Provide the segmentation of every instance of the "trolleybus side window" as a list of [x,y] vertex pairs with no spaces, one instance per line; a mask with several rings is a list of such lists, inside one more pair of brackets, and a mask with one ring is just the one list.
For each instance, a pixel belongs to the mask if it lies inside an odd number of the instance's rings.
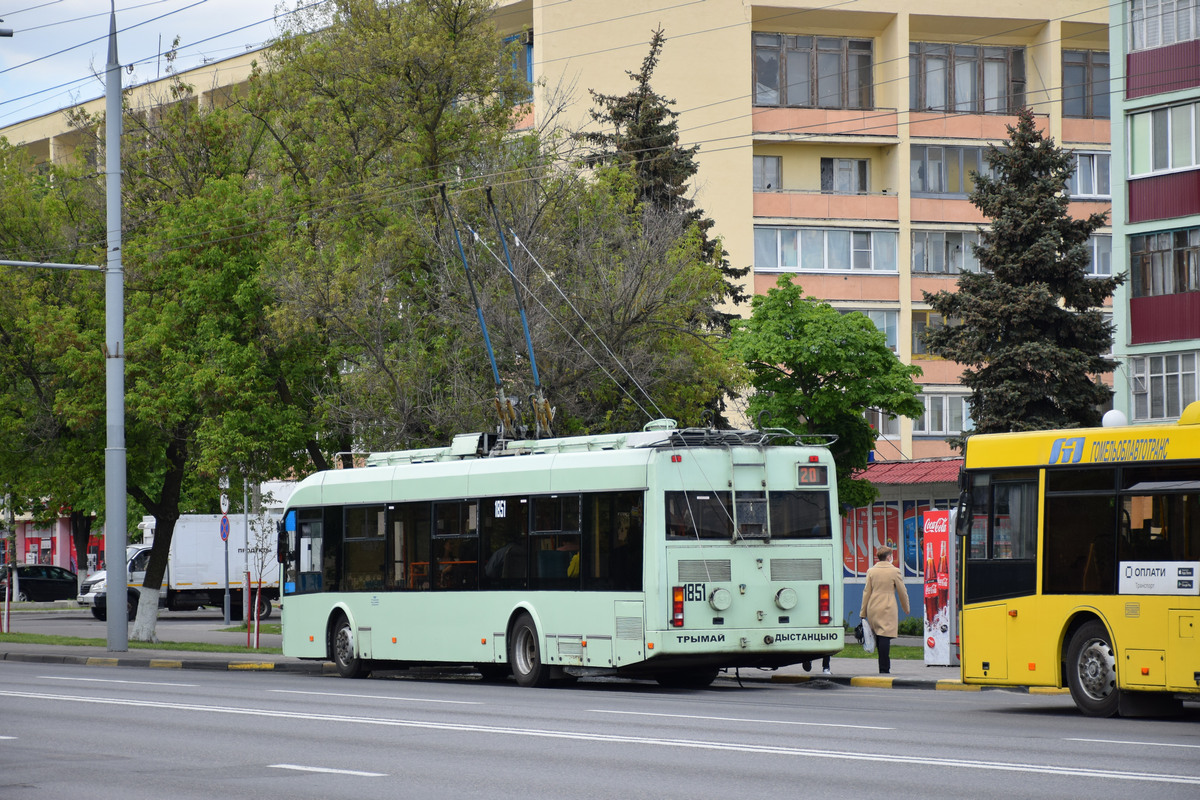
[[306,509],[299,512],[297,522],[297,545],[291,556],[293,564],[295,591],[302,593],[322,591],[323,587],[322,575],[323,553],[323,515],[320,509]]
[[481,556],[484,566],[481,580],[483,588],[498,589],[520,589],[526,586],[528,551],[527,542],[530,514],[528,497],[508,497],[488,498],[480,502],[481,538]]
[[453,501],[434,503],[434,522],[433,551],[438,589],[463,590],[477,589],[479,585],[478,566],[478,520],[477,505],[475,501]]
[[385,509],[382,505],[368,506],[349,506],[345,508],[345,569],[343,586],[344,590],[380,590],[384,589],[386,568]]
[[531,575],[533,588],[544,589],[561,589],[580,588],[582,554],[581,547],[580,502],[579,494],[532,497],[533,530],[529,541],[533,556],[531,560]]
[[394,583],[395,588],[415,590],[428,590],[432,588],[430,568],[431,554],[431,504],[425,501],[400,504],[390,509],[392,537],[391,548],[394,573],[388,578]]

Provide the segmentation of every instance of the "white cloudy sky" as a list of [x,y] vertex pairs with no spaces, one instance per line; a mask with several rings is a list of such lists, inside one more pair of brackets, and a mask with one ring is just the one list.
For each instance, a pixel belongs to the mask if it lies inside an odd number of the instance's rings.
[[[95,74],[103,74],[106,61],[111,0],[0,0],[0,27],[14,30],[13,38],[0,38],[0,126],[8,125],[103,95],[105,87]],[[178,35],[181,39],[178,69],[199,65],[205,59],[220,60],[262,45],[277,33],[275,13],[295,8],[298,0],[247,0],[116,0],[118,59],[123,66],[133,66],[133,73],[122,74],[124,87],[154,79],[165,64],[158,56]],[[303,0],[303,5],[320,0]]]

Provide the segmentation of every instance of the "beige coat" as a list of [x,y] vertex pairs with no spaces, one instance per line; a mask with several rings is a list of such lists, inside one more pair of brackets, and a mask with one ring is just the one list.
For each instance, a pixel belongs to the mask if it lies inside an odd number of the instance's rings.
[[909,611],[909,603],[901,572],[897,567],[886,561],[879,561],[868,570],[863,594],[861,616],[869,621],[876,636],[895,638],[898,634],[898,625],[897,596],[906,615]]

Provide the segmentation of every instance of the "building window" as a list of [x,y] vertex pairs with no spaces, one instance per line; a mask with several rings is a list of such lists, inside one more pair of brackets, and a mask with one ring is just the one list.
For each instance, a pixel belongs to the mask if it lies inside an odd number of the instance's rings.
[[1135,357],[1130,360],[1134,420],[1178,419],[1184,408],[1197,399],[1197,389],[1196,352],[1186,352],[1151,356]]
[[778,156],[753,156],[753,192],[759,192],[782,191],[782,158]]
[[984,148],[931,145],[914,145],[910,152],[910,189],[915,194],[965,196],[975,188],[971,172],[990,173],[990,167],[984,161]]
[[979,272],[980,268],[973,248],[979,241],[978,233],[955,231],[914,231],[912,242],[912,269],[914,273],[950,274],[955,275],[962,271]]
[[515,42],[517,46],[513,48],[511,65],[514,75],[532,85],[533,79],[533,31],[523,31],[522,33],[507,37],[503,41],[506,46],[512,46]]
[[868,409],[863,413],[868,423],[878,434],[882,438],[892,438],[900,436],[899,423],[899,419],[878,409]]
[[873,45],[871,40],[756,33],[753,37],[754,59],[755,105],[836,108],[872,108],[872,55]]
[[942,315],[926,310],[917,310],[912,312],[912,352],[914,356],[922,355],[933,359],[924,341],[924,335],[927,330],[942,328],[945,323]]
[[1025,104],[1024,48],[992,47],[914,42],[910,44],[910,109],[914,111],[949,111],[963,113],[988,113],[1013,114]]
[[869,159],[820,158],[821,191],[829,193],[850,194],[863,194],[869,191]]
[[1087,276],[1092,277],[1111,277],[1111,235],[1095,234],[1089,237],[1090,258],[1087,268]]
[[787,228],[755,227],[755,270],[858,271],[896,272],[897,235],[896,231],[806,228]]
[[1129,241],[1131,284],[1132,297],[1160,296],[1200,290],[1200,228],[1187,229],[1132,236]]
[[879,331],[885,334],[888,347],[895,353],[897,346],[898,311],[894,310],[859,309],[838,309],[840,313],[846,314],[857,312],[867,317]]
[[933,436],[942,436],[959,435],[965,430],[970,430],[972,425],[967,394],[920,394],[916,397],[924,406],[925,410],[922,416],[914,419],[913,429],[914,435]]
[[1074,198],[1084,198],[1111,199],[1110,176],[1110,153],[1075,153],[1073,157],[1075,164],[1075,168],[1067,183],[1070,196]]
[[1063,115],[1069,117],[1108,119],[1110,114],[1109,91],[1109,56],[1107,51],[1063,51]]
[[1200,154],[1195,146],[1197,127],[1197,118],[1200,114],[1200,104],[1190,103],[1129,115],[1129,142],[1130,162],[1129,173],[1131,177],[1193,168],[1200,164]]
[[1200,38],[1200,11],[1193,0],[1130,0],[1130,51],[1150,49]]

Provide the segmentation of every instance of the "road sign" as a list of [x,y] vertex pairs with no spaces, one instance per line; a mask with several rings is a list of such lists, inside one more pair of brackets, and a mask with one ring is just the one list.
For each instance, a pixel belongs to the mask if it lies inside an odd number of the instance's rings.
[[222,516],[220,523],[220,533],[222,541],[228,541],[230,530],[229,520],[227,516]]

